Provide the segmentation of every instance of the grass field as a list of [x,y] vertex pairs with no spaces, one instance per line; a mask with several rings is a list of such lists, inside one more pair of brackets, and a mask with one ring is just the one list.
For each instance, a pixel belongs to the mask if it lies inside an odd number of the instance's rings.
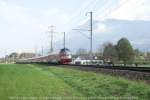
[[70,98],[75,99],[77,99],[77,97],[82,97],[79,99],[88,99],[85,97],[88,97],[96,99],[100,98],[103,99],[107,97],[112,98],[115,100],[120,97],[120,98],[131,97],[131,96],[136,99],[143,100],[149,100],[150,98],[150,86],[144,83],[145,82],[135,81],[131,81],[118,77],[113,77],[108,75],[98,74],[90,72],[87,72],[76,70],[61,68],[53,67],[49,67],[42,65],[36,65],[26,64],[22,65],[12,64],[1,64],[0,67],[0,100],[14,99],[27,99],[25,100],[32,99],[40,99],[38,100],[45,99],[50,99],[50,98],[62,100],[60,99],[66,99],[70,100]]

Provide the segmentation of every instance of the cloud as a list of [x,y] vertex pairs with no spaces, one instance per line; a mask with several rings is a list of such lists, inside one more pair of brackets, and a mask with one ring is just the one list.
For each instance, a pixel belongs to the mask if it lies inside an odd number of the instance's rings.
[[95,27],[94,32],[95,33],[106,33],[110,31],[110,28],[106,25],[103,23],[99,22],[97,25],[97,27]]
[[[50,25],[54,25],[58,27],[54,28],[56,29],[56,32],[62,32],[67,29],[68,25],[65,25],[65,24],[69,19],[68,15],[65,13],[60,9],[55,8],[53,9],[45,9],[38,12],[36,10],[35,12],[31,10],[33,8],[27,8],[19,5],[13,4],[8,2],[0,1],[0,21],[1,21],[0,25],[2,29],[0,31],[0,36],[1,34],[0,40],[1,40],[0,44],[0,48],[4,48],[11,52],[14,51],[30,51],[34,52],[34,48],[36,47],[40,48],[42,46],[49,46],[49,42],[50,38],[48,33],[47,33],[49,24]],[[61,39],[63,35],[60,33],[56,33],[55,37],[54,37],[56,42],[57,41]]]
[[[26,9],[20,6],[12,5],[6,2],[1,2],[0,5],[0,16],[3,20],[3,27],[3,32],[0,32],[1,36],[1,42],[2,40],[6,41],[0,46],[3,46],[3,48],[7,48],[18,49],[22,48],[26,49],[31,50],[31,49],[35,44],[38,38],[33,39],[31,38],[36,36],[34,36],[35,34],[33,33],[39,33],[37,32],[41,30],[40,29],[39,25],[35,22],[34,18],[33,18],[26,13]],[[32,33],[34,34],[31,34]]]

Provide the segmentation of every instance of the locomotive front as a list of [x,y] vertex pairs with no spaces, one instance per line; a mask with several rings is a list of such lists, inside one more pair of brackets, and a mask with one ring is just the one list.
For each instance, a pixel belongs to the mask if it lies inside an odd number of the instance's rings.
[[61,49],[59,53],[60,61],[61,64],[70,64],[70,63],[72,60],[72,58],[70,50],[66,48],[62,48],[64,49]]

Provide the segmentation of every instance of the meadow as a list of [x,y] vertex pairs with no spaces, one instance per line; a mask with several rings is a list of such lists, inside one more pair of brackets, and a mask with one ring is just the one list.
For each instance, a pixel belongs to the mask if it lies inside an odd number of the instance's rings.
[[77,100],[84,99],[95,99],[93,100],[102,99],[109,99],[113,100],[120,99],[130,99],[149,100],[150,96],[150,85],[147,84],[141,81],[133,81],[125,79],[120,77],[94,73],[92,72],[87,72],[76,70],[64,68],[59,68],[55,66],[42,65],[24,64],[0,64],[0,100],[6,100],[27,99],[25,100],[32,99],[44,100],[48,99],[59,100],[66,99],[70,100],[71,99],[79,99]]

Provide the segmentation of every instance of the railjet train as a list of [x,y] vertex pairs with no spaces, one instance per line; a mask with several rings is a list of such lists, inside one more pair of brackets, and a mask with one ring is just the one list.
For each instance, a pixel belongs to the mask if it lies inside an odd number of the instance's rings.
[[34,58],[22,59],[19,60],[15,63],[46,63],[61,64],[70,64],[72,60],[72,58],[70,50],[66,48],[62,48],[64,49],[61,49],[59,53],[50,53],[50,54],[46,56],[32,57]]

